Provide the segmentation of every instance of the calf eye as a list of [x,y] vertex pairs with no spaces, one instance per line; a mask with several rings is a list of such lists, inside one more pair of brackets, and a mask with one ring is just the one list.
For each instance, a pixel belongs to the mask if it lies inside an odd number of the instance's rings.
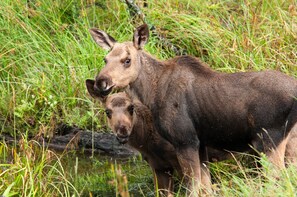
[[124,65],[127,69],[131,64],[131,60],[132,59],[128,58],[124,61]]
[[108,118],[110,119],[112,114],[112,111],[110,109],[106,109],[105,112]]
[[128,111],[132,116],[134,111],[134,106],[132,104],[128,106]]
[[106,64],[107,63],[107,59],[105,57],[103,60],[105,63]]

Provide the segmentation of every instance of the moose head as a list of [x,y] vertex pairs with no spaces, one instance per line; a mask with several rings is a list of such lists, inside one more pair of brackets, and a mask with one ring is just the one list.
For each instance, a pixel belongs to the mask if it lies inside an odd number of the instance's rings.
[[105,63],[104,67],[97,76],[95,82],[94,86],[94,90],[102,97],[106,96],[111,93],[113,89],[119,89],[127,87],[131,83],[136,80],[138,76],[141,69],[141,64],[140,57],[143,46],[147,43],[149,36],[149,30],[147,25],[143,24],[135,30],[132,42],[128,42],[118,43],[113,37],[109,35],[105,32],[94,28],[90,29],[90,32],[95,42],[101,47],[106,50],[109,50],[109,52],[104,59]]

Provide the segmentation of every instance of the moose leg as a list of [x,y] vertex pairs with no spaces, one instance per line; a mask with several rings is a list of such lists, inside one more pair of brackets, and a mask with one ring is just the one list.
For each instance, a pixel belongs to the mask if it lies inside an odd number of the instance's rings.
[[269,161],[273,164],[278,168],[281,169],[285,168],[285,164],[284,160],[286,147],[288,139],[286,137],[285,139],[281,141],[279,145],[278,145],[274,148],[271,149],[267,154]]
[[268,131],[264,129],[262,133],[259,136],[256,148],[258,151],[263,152],[267,155],[269,161],[276,167],[280,169],[286,168],[285,167],[285,152],[288,139],[288,136],[284,137],[282,132],[278,132],[284,128],[280,128],[278,129],[270,129],[268,133]]
[[209,168],[207,166],[208,160],[209,162],[208,156],[208,152],[207,147],[200,147],[200,158],[201,176],[201,185],[203,189],[206,192],[211,192],[211,178]]
[[297,168],[297,125],[296,123],[289,133],[288,140],[286,148],[285,157],[286,164],[292,164],[296,166]]
[[179,164],[181,167],[182,173],[184,177],[185,182],[189,191],[190,196],[194,195],[198,195],[199,188],[201,180],[201,174],[200,163],[199,152],[197,149],[190,147],[183,147],[185,148],[181,148],[177,149],[177,156]]
[[166,170],[162,169],[153,169],[154,173],[154,180],[156,189],[158,189],[159,195],[162,196],[173,196],[173,187],[174,187],[172,175],[173,174],[173,170],[171,169]]

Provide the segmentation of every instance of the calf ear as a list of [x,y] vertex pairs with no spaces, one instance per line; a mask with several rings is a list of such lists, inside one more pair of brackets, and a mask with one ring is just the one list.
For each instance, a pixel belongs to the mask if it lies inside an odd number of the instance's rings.
[[144,24],[140,26],[136,28],[136,29],[134,33],[133,42],[134,46],[138,49],[142,49],[145,44],[147,43],[149,36],[149,29],[147,24]]
[[95,83],[95,81],[90,79],[87,79],[85,83],[86,83],[86,86],[89,93],[93,98],[98,99],[103,103],[105,102],[106,98],[106,97],[101,95],[98,91],[96,91],[94,87]]
[[89,31],[92,37],[96,43],[104,49],[106,50],[110,50],[114,45],[116,42],[116,40],[105,32],[97,29],[95,28],[91,28]]

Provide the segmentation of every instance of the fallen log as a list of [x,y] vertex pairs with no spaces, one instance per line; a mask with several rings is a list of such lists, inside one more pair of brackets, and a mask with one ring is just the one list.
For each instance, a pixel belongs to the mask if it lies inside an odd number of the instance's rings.
[[[57,127],[54,137],[49,138],[42,136],[37,136],[30,138],[39,142],[41,146],[45,147],[58,152],[69,151],[75,151],[82,152],[86,154],[106,155],[114,157],[128,157],[137,154],[137,152],[127,145],[120,144],[116,138],[115,134],[104,132],[94,132],[70,126],[63,124]],[[15,140],[19,140],[19,138],[14,138],[9,135],[1,134],[0,139],[5,140],[8,144],[12,144]]]

